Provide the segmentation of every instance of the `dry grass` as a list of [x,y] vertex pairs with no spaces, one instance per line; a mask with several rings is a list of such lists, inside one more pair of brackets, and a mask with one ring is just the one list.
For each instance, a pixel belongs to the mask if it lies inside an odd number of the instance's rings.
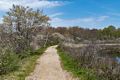
[[89,45],[84,47],[79,48],[75,48],[62,46],[61,47],[62,50],[68,52],[63,54],[69,55],[75,62],[76,62],[78,67],[80,68],[81,67],[87,69],[93,70],[95,73],[99,78],[97,80],[101,79],[102,80],[120,80],[120,64],[117,63],[114,59],[109,56],[105,55],[107,56],[101,55],[101,52],[99,52],[106,49],[98,45],[92,44]]

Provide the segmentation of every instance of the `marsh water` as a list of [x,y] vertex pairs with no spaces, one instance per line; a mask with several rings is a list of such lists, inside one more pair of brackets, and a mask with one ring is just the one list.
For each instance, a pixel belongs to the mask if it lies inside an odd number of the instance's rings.
[[97,53],[101,53],[98,55],[102,57],[110,58],[114,61],[120,64],[120,46],[112,46],[114,45],[108,46],[109,45],[105,46],[100,46],[104,49],[102,49]]
[[120,63],[120,57],[116,57],[117,62]]

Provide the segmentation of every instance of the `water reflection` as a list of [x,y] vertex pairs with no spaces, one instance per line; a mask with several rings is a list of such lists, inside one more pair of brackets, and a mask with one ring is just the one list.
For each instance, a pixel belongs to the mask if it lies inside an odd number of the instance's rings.
[[120,57],[116,57],[117,60],[120,64]]

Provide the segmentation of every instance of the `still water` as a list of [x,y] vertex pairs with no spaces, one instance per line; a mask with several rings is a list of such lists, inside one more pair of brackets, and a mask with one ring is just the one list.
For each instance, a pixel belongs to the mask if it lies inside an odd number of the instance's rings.
[[116,59],[120,64],[120,57],[116,57]]

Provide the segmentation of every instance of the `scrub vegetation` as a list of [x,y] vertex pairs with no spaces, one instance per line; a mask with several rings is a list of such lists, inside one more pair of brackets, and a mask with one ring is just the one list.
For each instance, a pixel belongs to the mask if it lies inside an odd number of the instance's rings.
[[0,24],[0,79],[3,80],[24,80],[26,76],[28,76],[33,70],[35,66],[35,63],[38,58],[45,50],[48,46],[55,45],[57,44],[60,47],[56,48],[58,49],[58,54],[60,55],[63,68],[73,73],[75,77],[79,77],[80,79],[81,80],[120,80],[120,59],[120,47],[120,28],[116,28],[115,26],[111,25],[102,29],[90,29],[82,28],[78,26],[64,27],[51,27],[50,22],[50,18],[46,15],[44,14],[42,10],[35,10],[31,8],[18,5],[13,5],[13,7],[7,12],[5,16],[3,16],[3,23]]

